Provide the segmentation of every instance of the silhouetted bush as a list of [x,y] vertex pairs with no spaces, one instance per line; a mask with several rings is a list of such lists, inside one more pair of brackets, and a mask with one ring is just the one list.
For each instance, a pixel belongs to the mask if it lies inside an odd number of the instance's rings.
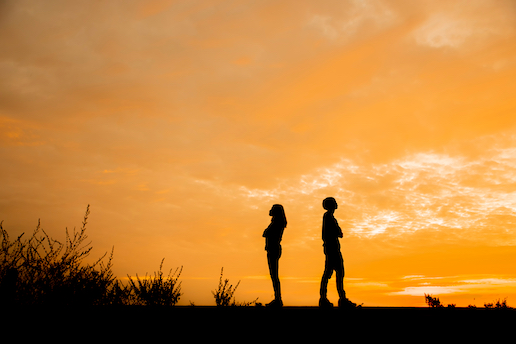
[[484,307],[488,309],[513,309],[513,308],[507,305],[507,301],[505,297],[503,300],[499,299],[494,303],[484,303]]
[[172,273],[172,269],[170,270],[167,278],[164,279],[162,269],[164,258],[160,265],[159,271],[155,272],[154,277],[146,275],[142,280],[137,274],[135,280],[130,276],[128,275],[129,281],[128,304],[140,305],[174,306],[179,300],[181,295],[181,282],[177,282],[182,271],[182,267],[177,269]]
[[0,234],[2,238],[0,253],[0,302],[5,305],[166,305],[176,305],[181,295],[181,284],[178,280],[181,270],[169,273],[168,277],[164,278],[162,270],[163,259],[159,271],[152,277],[141,279],[137,276],[135,281],[129,276],[129,283],[124,284],[113,276],[112,269],[113,250],[105,263],[106,253],[92,264],[84,264],[84,259],[89,255],[92,248],[89,243],[85,243],[87,236],[85,232],[88,217],[90,213],[88,205],[80,230],[74,230],[71,236],[66,228],[66,239],[64,244],[50,237],[41,227],[39,222],[31,237],[25,240],[23,233],[12,242],[0,221]]
[[435,297],[435,298],[431,296],[433,295],[428,294],[424,294],[425,296],[425,302],[429,307],[434,308],[440,308],[444,307],[441,303],[439,299],[440,298]]
[[80,231],[73,230],[72,236],[66,228],[66,238],[64,244],[48,236],[46,232],[42,229],[39,222],[31,237],[25,240],[23,233],[15,240],[11,242],[7,233],[0,222],[0,229],[2,240],[0,255],[0,274],[1,296],[4,302],[22,305],[49,304],[56,305],[71,305],[84,304],[91,305],[104,304],[108,302],[106,292],[115,281],[111,270],[113,250],[106,263],[102,262],[106,254],[92,264],[81,264],[91,251],[90,243],[84,243],[88,236],[85,234],[89,208],[88,204]]
[[223,280],[223,268],[221,268],[221,272],[218,286],[217,290],[211,292],[214,296],[217,307],[236,306],[248,306],[255,305],[258,298],[253,301],[249,302],[244,302],[238,303],[235,301],[234,294],[237,288],[240,283],[240,280],[234,287],[230,284],[228,279]]
[[[444,304],[441,303],[440,299],[429,294],[424,293],[425,298],[425,302],[429,307],[434,308],[444,308]],[[448,304],[446,307],[451,309],[456,308],[456,304]]]
[[221,268],[221,272],[220,276],[219,283],[217,290],[211,292],[214,296],[217,306],[221,307],[233,305],[236,305],[234,298],[234,294],[240,282],[240,280],[234,288],[232,284],[228,286],[230,280],[225,279],[223,283],[223,268]]
[[[505,297],[503,300],[499,299],[495,302],[491,303],[484,303],[484,307],[487,309],[513,309],[513,308],[507,305],[507,302]],[[443,308],[444,306],[437,297],[432,297],[432,295],[429,295],[425,294],[425,301],[428,306],[432,308]],[[477,309],[477,306],[471,304],[466,307],[469,309]],[[448,303],[447,308],[454,308],[457,306],[454,304],[449,304]]]

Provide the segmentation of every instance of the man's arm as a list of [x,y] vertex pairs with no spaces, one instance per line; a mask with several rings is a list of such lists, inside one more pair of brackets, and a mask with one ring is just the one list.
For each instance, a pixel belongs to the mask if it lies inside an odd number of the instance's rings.
[[334,217],[336,233],[339,238],[342,238],[343,237],[343,233],[342,230],[338,224],[336,217],[335,219]]

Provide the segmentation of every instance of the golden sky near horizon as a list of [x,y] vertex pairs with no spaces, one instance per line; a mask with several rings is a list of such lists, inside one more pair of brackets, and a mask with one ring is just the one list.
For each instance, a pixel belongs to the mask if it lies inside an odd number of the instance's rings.
[[[87,204],[91,204],[88,232],[95,258],[114,247],[114,273],[119,277],[156,271],[162,258],[166,269],[183,266],[183,304],[215,304],[210,291],[216,288],[221,266],[232,283],[241,280],[236,300],[269,302],[273,293],[268,273],[262,233],[270,221],[268,211],[275,202],[284,205],[288,221],[279,268],[285,305],[316,305],[324,261],[321,237],[322,199],[333,195],[340,205],[335,215],[345,233],[341,241],[346,271],[345,286],[350,299],[368,306],[422,306],[425,292],[462,307],[508,297],[508,304],[516,307],[516,40],[516,2],[508,0],[418,1],[167,1],[0,1],[0,6],[0,218],[9,234],[31,233],[40,217],[43,228],[57,239],[64,238],[64,228],[79,227]],[[329,286],[329,297],[336,303],[335,284]]]

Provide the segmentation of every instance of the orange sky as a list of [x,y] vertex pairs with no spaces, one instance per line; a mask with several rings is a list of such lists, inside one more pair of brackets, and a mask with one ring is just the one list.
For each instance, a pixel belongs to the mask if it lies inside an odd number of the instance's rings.
[[[335,1],[44,1],[0,1],[0,220],[11,235],[33,231],[40,217],[43,228],[57,239],[64,239],[64,228],[78,227],[88,203],[92,205],[88,231],[93,246],[92,259],[115,247],[114,271],[118,278],[155,271],[164,257],[166,270],[183,265],[183,304],[215,304],[211,292],[217,285],[221,266],[232,283],[242,280],[236,294],[237,301],[269,302],[273,294],[261,234],[271,220],[267,213],[274,202],[284,205],[288,221],[279,268],[285,305],[316,305],[324,261],[321,237],[322,199],[333,195],[340,204],[335,215],[345,233],[341,241],[346,271],[345,287],[350,300],[369,306],[424,306],[424,292],[461,307],[507,297],[508,304],[516,307],[516,43],[516,2],[508,1]],[[334,280],[329,288],[329,299],[337,301]]]

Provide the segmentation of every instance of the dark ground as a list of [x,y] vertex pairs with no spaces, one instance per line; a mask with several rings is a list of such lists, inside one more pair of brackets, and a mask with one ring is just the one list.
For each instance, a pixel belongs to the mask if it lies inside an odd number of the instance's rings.
[[226,308],[191,306],[165,308],[127,306],[123,307],[59,308],[32,308],[2,309],[2,335],[12,332],[27,340],[53,339],[58,342],[80,341],[81,343],[89,341],[151,341],[156,338],[167,342],[212,341],[246,342],[250,341],[297,342],[323,342],[327,340],[333,342],[353,341],[368,342],[392,338],[404,342],[423,342],[436,341],[440,342],[469,341],[513,341],[516,324],[516,310],[480,309],[457,308],[453,309],[366,307],[354,310],[341,310],[337,308],[324,310],[314,307],[284,307],[280,309],[271,309],[264,307],[230,307]]

